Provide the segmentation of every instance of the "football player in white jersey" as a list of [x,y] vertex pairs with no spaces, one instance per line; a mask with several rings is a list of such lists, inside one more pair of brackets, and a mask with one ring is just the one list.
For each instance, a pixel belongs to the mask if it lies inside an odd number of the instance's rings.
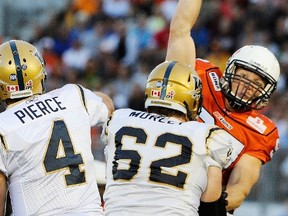
[[103,125],[114,109],[112,100],[106,95],[100,92],[96,93],[75,84],[68,84],[61,88],[45,93],[43,87],[46,76],[44,61],[33,45],[22,40],[11,40],[0,45],[0,99],[7,104],[7,109],[0,114],[0,210],[2,215],[4,211],[6,190],[9,189],[14,216],[36,215],[41,216],[47,215],[88,216],[104,215],[100,197],[96,181],[97,169],[94,165],[94,160],[91,149],[91,138],[90,127],[96,125]]
[[221,169],[230,164],[230,156],[232,151],[230,135],[218,127],[195,121],[200,113],[202,96],[202,83],[196,72],[190,66],[171,61],[167,61],[157,66],[148,77],[146,88],[146,98],[145,105],[147,112],[128,109],[120,109],[115,111],[103,129],[102,139],[105,144],[105,154],[107,162],[107,180],[104,195],[104,211],[106,216],[128,216],[132,215],[143,216],[151,215],[164,216],[171,215],[196,216],[200,200],[210,202],[217,200],[221,194]]

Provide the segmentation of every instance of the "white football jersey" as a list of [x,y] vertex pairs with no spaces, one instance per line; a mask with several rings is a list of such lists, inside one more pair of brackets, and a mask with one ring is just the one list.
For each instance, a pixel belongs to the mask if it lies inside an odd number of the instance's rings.
[[103,215],[103,210],[96,180],[97,172],[91,150],[91,139],[90,126],[101,125],[108,119],[108,110],[102,99],[89,90],[78,85],[68,84],[61,88],[42,95],[32,97],[9,108],[0,115],[0,140],[1,144],[0,149],[0,169],[9,179],[9,187],[14,216],[18,216],[35,215],[40,216],[53,215],[86,216]]
[[103,128],[102,138],[103,142],[107,144],[105,148],[105,154],[107,162],[107,168],[106,172],[107,178],[106,187],[104,195],[104,209],[105,215],[126,216],[134,215],[141,216],[153,215],[162,216],[173,215],[182,216],[196,216],[201,196],[207,185],[207,170],[208,166],[217,166],[222,168],[229,162],[232,149],[230,139],[230,135],[223,130],[216,126],[193,121],[189,122],[181,122],[174,118],[164,117],[156,114],[128,109],[120,109],[115,111],[112,117]]

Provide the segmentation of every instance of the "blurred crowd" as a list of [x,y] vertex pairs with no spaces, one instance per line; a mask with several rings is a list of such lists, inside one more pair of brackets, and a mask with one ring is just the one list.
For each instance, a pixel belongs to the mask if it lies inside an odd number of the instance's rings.
[[[144,92],[147,75],[156,65],[164,60],[169,32],[169,24],[178,0],[70,0],[65,8],[53,14],[45,25],[35,25],[29,42],[33,43],[42,53],[47,65],[48,78],[47,83],[47,90],[51,90],[61,86],[66,83],[79,83],[92,90],[99,90],[109,94],[113,99],[116,108],[129,107],[140,110],[144,110]],[[251,199],[267,194],[271,200],[282,201],[288,198],[288,156],[288,113],[286,109],[288,105],[288,0],[203,0],[204,4],[199,18],[192,32],[198,52],[197,57],[207,59],[224,69],[226,61],[233,51],[244,45],[255,44],[266,46],[277,56],[281,65],[281,76],[277,91],[273,95],[269,105],[262,112],[276,122],[280,133],[280,148],[269,165],[269,171],[264,169],[263,173],[265,181],[260,181],[251,194]],[[94,145],[95,159],[104,160],[103,147],[97,137],[101,131],[95,127],[91,132],[94,139]],[[3,40],[14,38],[20,39],[18,35],[4,35]],[[270,187],[273,193],[268,192]]]

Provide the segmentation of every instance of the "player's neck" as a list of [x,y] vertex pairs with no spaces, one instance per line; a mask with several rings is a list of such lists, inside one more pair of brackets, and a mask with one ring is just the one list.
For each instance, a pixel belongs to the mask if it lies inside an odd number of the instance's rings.
[[182,122],[186,122],[189,120],[187,118],[183,116],[184,117],[180,116],[170,116]]
[[225,99],[225,105],[226,111],[231,112],[236,112],[236,110],[231,107],[227,99]]

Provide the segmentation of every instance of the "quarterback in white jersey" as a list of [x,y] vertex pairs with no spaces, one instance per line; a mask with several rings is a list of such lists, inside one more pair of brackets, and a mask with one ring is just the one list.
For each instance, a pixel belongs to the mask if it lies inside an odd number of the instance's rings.
[[[38,68],[35,59],[36,54],[32,52],[35,47],[23,41],[10,41],[0,46],[0,55],[4,49],[8,53],[9,49],[17,49],[19,55],[25,56],[26,60],[21,62],[23,73],[29,74],[35,88],[20,90],[20,84],[13,86],[20,91],[8,91],[0,94],[1,99],[11,100],[17,98],[22,98],[18,103],[8,103],[8,107],[0,116],[0,173],[1,178],[6,177],[10,194],[13,212],[15,216],[35,215],[40,216],[48,215],[90,216],[103,215],[103,210],[96,180],[97,168],[94,164],[94,159],[91,149],[91,126],[102,125],[106,121],[111,111],[104,101],[102,94],[97,95],[82,86],[74,84],[68,84],[63,87],[44,94],[40,88],[40,92],[36,92],[37,84],[42,85],[43,71],[32,71]],[[23,61],[20,57],[11,55],[11,61]],[[6,75],[0,74],[1,86]],[[26,76],[22,77],[22,81],[27,85]],[[18,97],[24,94],[31,95],[26,98]],[[3,194],[1,194],[1,206],[3,209]],[[21,75],[17,74],[16,80],[20,80]],[[6,89],[10,88],[14,85],[10,84]],[[41,82],[37,82],[37,76]],[[6,185],[1,181],[0,185]]]
[[[106,143],[105,152],[107,163],[107,180],[104,195],[104,215],[113,216],[135,215],[140,216],[154,215],[161,216],[173,215],[182,216],[197,216],[198,207],[201,199],[208,186],[209,177],[208,172],[209,167],[216,167],[219,171],[219,177],[216,181],[215,191],[209,192],[217,194],[216,199],[220,198],[221,188],[221,169],[229,162],[232,149],[230,135],[219,127],[193,121],[199,113],[201,105],[201,81],[190,67],[174,62],[166,62],[161,64],[152,71],[148,78],[146,90],[147,99],[145,105],[149,112],[138,111],[130,109],[120,109],[115,111],[103,129],[102,140]],[[178,101],[186,101],[188,107],[185,114],[186,106]],[[177,70],[182,70],[183,78],[179,77]],[[162,91],[166,81],[166,94]],[[173,97],[167,97],[171,92],[175,92]],[[161,94],[165,94],[164,99],[161,99]],[[186,116],[181,119],[182,112]]]

